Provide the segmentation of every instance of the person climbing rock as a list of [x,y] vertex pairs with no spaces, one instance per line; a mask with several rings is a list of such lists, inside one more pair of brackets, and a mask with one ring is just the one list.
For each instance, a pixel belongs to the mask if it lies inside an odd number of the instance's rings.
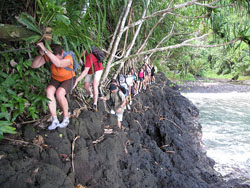
[[[85,53],[85,61],[86,59],[85,67],[83,71],[79,77],[76,80],[74,87],[76,87],[77,83],[80,82],[86,75],[84,86],[86,90],[91,98],[93,97],[93,108],[96,112],[97,110],[98,92],[99,94],[98,88],[101,77],[103,71],[103,67],[101,62],[98,59],[93,53],[88,53],[86,50]],[[93,87],[93,93],[92,91],[90,85],[91,87],[91,83]],[[95,69],[93,70],[92,71],[92,66]]]
[[121,130],[122,129],[122,125],[121,123],[123,119],[123,115],[125,108],[126,104],[126,100],[125,96],[121,90],[117,87],[118,86],[112,83],[109,88],[110,92],[106,95],[108,96],[100,97],[100,99],[105,100],[105,101],[110,100],[111,104],[111,109],[110,113],[116,115],[118,120],[118,126]]
[[[73,84],[71,83],[75,81],[75,72],[64,69],[67,67],[73,69],[73,57],[70,55],[66,55],[64,58],[64,52],[61,46],[56,44],[52,44],[51,47],[52,51],[47,50],[43,44],[44,43],[40,42],[36,44],[39,48],[39,53],[41,54],[35,57],[32,63],[32,68],[39,68],[47,62],[51,62],[51,71],[52,77],[49,85],[48,86],[46,91],[47,97],[50,100],[48,104],[49,110],[51,114],[52,118],[52,122],[48,129],[53,130],[57,128],[57,127],[64,128],[68,126],[69,122],[68,102],[65,96],[72,88]],[[56,102],[55,95],[62,109],[64,117],[63,121],[60,124],[56,113],[56,106],[57,108]]]

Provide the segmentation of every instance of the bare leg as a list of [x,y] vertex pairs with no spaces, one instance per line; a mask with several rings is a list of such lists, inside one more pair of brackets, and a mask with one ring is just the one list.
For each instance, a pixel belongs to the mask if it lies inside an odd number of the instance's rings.
[[93,95],[91,90],[90,87],[90,83],[89,82],[85,82],[84,85],[84,86],[86,90],[89,95],[89,96]]
[[121,130],[122,128],[122,126],[120,121],[118,121],[118,126]]
[[94,99],[93,104],[97,105],[98,96],[99,92],[98,89],[99,81],[95,80],[93,82],[93,89],[94,93],[93,91],[94,96],[93,94]]
[[56,88],[54,86],[50,85],[47,87],[46,94],[48,99],[50,99],[50,101],[48,103],[49,110],[51,114],[52,117],[55,117],[56,115],[56,100],[54,94],[55,96]]
[[68,102],[65,96],[66,94],[66,92],[64,88],[60,87],[59,87],[56,92],[56,96],[61,107],[63,111],[64,117],[69,117],[68,108]]

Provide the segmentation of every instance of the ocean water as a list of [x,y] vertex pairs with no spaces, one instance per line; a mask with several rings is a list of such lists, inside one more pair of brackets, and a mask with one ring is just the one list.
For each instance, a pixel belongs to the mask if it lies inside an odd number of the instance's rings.
[[214,159],[216,163],[215,168],[226,179],[238,178],[244,183],[250,184],[250,93],[238,93],[234,92],[232,93],[188,93],[183,95],[193,102],[200,111],[199,121],[202,125],[203,137],[203,142],[207,151],[207,154],[210,158]]

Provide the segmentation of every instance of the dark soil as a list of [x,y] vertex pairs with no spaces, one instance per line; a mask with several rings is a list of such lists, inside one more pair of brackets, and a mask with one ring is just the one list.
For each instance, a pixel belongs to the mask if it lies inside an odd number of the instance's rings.
[[[250,186],[246,185],[240,185],[237,180],[225,181],[221,179],[219,174],[213,169],[214,161],[206,156],[206,152],[203,148],[201,141],[202,133],[198,119],[199,113],[197,108],[186,98],[180,94],[179,87],[175,86],[160,73],[156,77],[156,84],[152,85],[146,92],[138,95],[134,98],[131,112],[125,111],[123,125],[127,129],[123,131],[117,128],[116,117],[105,112],[103,102],[98,103],[99,112],[83,110],[78,118],[72,119],[70,124],[67,128],[50,131],[40,128],[31,124],[23,126],[18,135],[14,136],[8,135],[8,138],[25,141],[13,142],[5,139],[0,142],[0,188],[74,188],[78,183],[89,188],[246,188]],[[108,126],[114,129],[112,134],[105,134],[103,129]],[[74,154],[72,157],[72,149]]]

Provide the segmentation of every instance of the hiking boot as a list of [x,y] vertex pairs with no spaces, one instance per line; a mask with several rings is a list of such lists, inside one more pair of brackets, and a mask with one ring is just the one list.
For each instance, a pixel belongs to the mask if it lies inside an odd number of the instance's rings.
[[98,111],[97,106],[96,104],[93,104],[93,109],[96,113]]
[[58,119],[57,118],[53,120],[51,124],[48,128],[48,130],[53,130],[57,128],[57,126],[58,128],[60,124],[59,123]]
[[64,117],[63,121],[59,124],[59,127],[62,128],[66,128],[68,126],[69,122],[69,118],[68,117]]

